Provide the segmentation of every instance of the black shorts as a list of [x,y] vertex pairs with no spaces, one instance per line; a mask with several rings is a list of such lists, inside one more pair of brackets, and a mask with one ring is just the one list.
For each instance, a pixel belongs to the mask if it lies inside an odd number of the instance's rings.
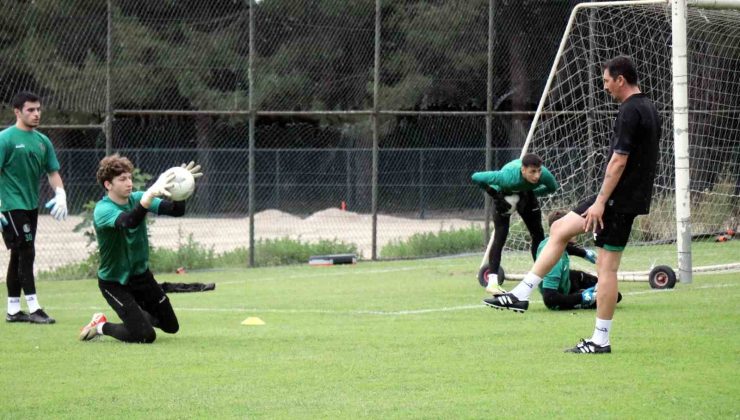
[[[607,205],[602,218],[604,225],[603,229],[598,228],[594,234],[594,241],[596,246],[606,250],[619,252],[623,251],[627,244],[630,235],[633,222],[637,214],[615,212]],[[596,197],[594,196],[582,202],[572,211],[579,215],[587,211],[590,206],[595,202]]]
[[35,243],[35,239],[38,221],[38,209],[30,210],[13,210],[2,212],[8,223],[2,230],[3,238],[7,249],[15,249],[23,247],[33,247]]

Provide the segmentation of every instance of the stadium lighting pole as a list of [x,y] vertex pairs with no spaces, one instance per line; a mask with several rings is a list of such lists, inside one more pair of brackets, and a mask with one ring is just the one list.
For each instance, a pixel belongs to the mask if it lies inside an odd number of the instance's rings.
[[381,0],[375,0],[375,28],[374,51],[374,62],[373,105],[373,111],[371,116],[372,138],[373,143],[372,150],[372,155],[371,208],[372,218],[371,259],[376,261],[377,257],[377,218],[378,194],[379,130],[378,98],[379,82],[380,50],[381,10]]

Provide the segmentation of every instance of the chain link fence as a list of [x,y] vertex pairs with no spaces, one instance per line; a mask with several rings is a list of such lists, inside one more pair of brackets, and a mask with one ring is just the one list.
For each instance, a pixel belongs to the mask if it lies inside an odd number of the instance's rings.
[[[37,269],[46,271],[83,260],[93,251],[82,229],[74,230],[83,220],[86,202],[100,199],[105,191],[94,182],[98,161],[112,151],[128,156],[142,172],[155,176],[170,166],[195,159],[205,172],[183,218],[156,218],[150,227],[153,246],[177,248],[189,237],[217,253],[250,248],[243,265],[264,263],[253,252],[254,245],[265,239],[291,238],[303,241],[335,240],[353,244],[362,258],[383,259],[383,246],[418,233],[487,226],[485,196],[468,180],[471,172],[499,166],[518,155],[569,14],[576,2],[477,0],[400,2],[361,0],[348,2],[337,0],[294,2],[279,0],[145,2],[133,0],[73,0],[62,2],[40,0],[7,4],[1,17],[4,38],[0,44],[0,97],[6,126],[14,122],[9,100],[20,90],[32,90],[44,98],[43,131],[53,140],[59,159],[73,217],[57,224],[42,209],[38,236]],[[52,195],[42,180],[42,203]],[[481,253],[487,239],[480,235]],[[8,261],[0,258],[0,272]]]

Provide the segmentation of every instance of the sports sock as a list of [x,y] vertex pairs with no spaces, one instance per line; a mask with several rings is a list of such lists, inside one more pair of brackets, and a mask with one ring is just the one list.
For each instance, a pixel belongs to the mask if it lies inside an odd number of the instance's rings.
[[510,292],[521,301],[528,301],[531,294],[534,289],[539,285],[542,280],[539,276],[529,271],[525,276],[523,280]]
[[609,334],[611,327],[612,320],[605,320],[596,318],[595,329],[592,337],[590,341],[600,346],[609,345]]
[[487,288],[489,287],[493,287],[496,285],[498,285],[498,281],[497,274],[491,273],[490,272],[487,276],[488,285]]
[[14,315],[20,311],[21,310],[20,301],[20,297],[8,297],[7,312],[10,315]]
[[38,302],[38,300],[35,294],[31,294],[33,295],[27,295],[25,296],[29,312],[30,313],[32,313],[36,311],[41,308]]
[[96,325],[96,329],[98,334],[103,335],[103,326],[105,323],[106,322],[101,322]]

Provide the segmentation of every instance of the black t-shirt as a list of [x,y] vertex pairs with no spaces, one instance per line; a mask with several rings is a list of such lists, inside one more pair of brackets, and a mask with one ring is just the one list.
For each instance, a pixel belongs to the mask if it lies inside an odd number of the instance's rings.
[[652,101],[645,94],[639,93],[631,96],[621,104],[614,126],[609,157],[614,153],[629,155],[626,166],[616,187],[607,201],[607,205],[620,213],[643,214],[649,213],[654,181],[656,173],[659,154],[659,141],[661,134],[661,119]]

